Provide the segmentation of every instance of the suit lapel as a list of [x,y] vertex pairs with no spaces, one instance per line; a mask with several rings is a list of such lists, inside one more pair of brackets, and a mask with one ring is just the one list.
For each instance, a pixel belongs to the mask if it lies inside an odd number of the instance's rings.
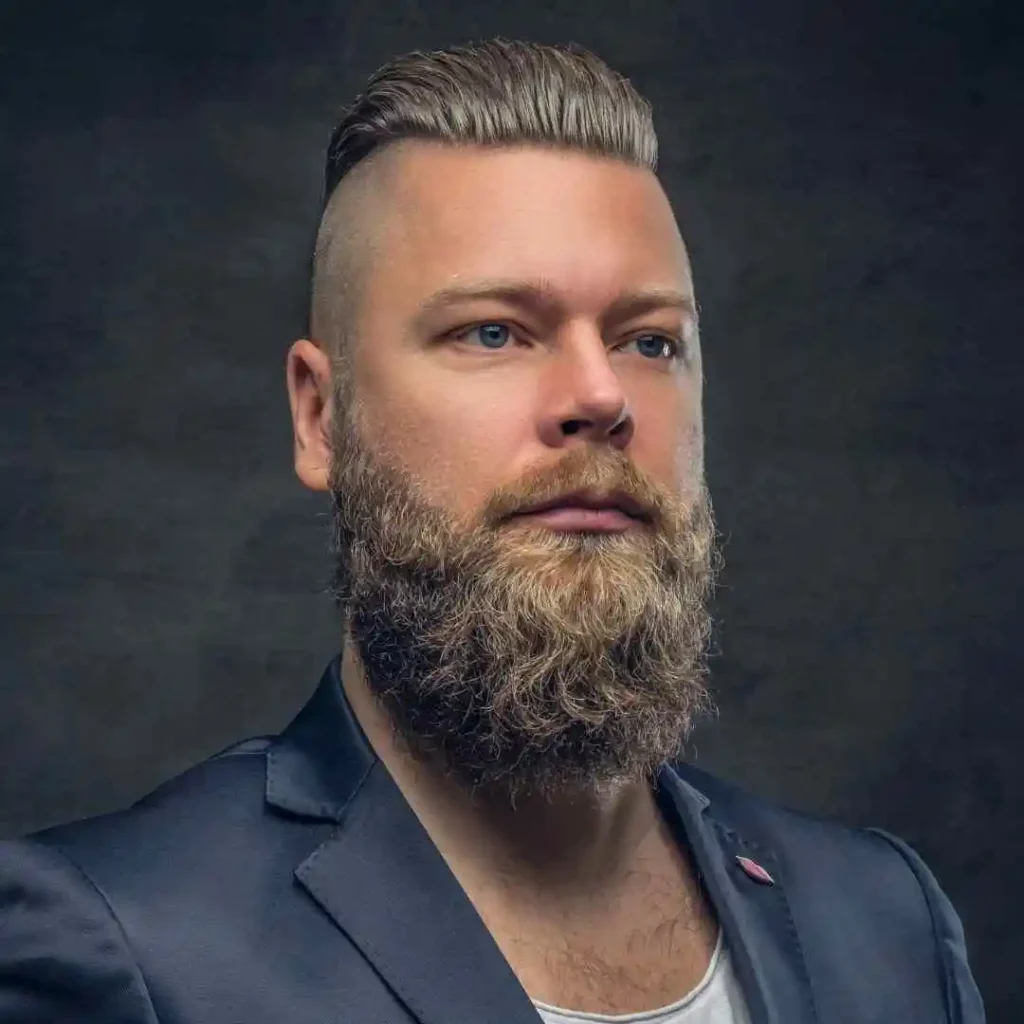
[[[750,1013],[752,1024],[814,1024],[818,1021],[808,974],[785,892],[785,876],[781,865],[771,850],[715,818],[713,804],[669,766],[660,773],[658,799],[671,824],[677,828],[681,843],[688,849],[719,919]],[[761,883],[749,875],[735,859],[739,856],[748,858],[768,871],[774,884]]]
[[393,991],[422,1024],[449,1024],[453,1021],[471,1021],[475,1024],[536,1024],[538,1014],[477,913],[384,768],[378,762],[349,810],[341,829],[297,869],[297,878],[365,955]]
[[451,1024],[452,1020],[481,1024],[536,1024],[538,1013],[473,906],[383,765],[377,760],[342,693],[337,659],[328,669],[316,694],[271,750],[268,763],[267,800],[288,813],[336,821],[339,828],[295,870],[297,880],[361,952],[410,1013],[422,1024]]

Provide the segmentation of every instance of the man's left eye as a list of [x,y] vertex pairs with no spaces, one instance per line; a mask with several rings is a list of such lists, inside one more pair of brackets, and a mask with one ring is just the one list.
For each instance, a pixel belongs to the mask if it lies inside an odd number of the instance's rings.
[[658,334],[648,334],[635,337],[623,344],[627,345],[636,343],[641,353],[646,356],[666,356],[666,348],[668,358],[673,359],[681,358],[685,353],[685,347],[682,342],[672,337]]

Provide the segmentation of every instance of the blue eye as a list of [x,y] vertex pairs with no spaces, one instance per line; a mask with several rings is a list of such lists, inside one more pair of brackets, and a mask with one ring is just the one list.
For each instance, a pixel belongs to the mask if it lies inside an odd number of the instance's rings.
[[675,338],[656,334],[647,334],[632,339],[625,344],[637,343],[639,351],[645,356],[664,357],[667,344],[669,347],[669,358],[673,360],[682,359],[685,355],[685,345]]
[[475,334],[483,341],[484,347],[494,350],[500,349],[511,336],[509,326],[500,323],[492,322],[477,325],[465,331],[460,337],[471,337]]

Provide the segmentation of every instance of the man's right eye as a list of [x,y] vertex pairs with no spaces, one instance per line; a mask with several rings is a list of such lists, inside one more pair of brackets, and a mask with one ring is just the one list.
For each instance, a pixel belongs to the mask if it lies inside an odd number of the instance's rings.
[[454,336],[456,340],[478,339],[481,347],[494,351],[501,350],[513,338],[512,329],[509,325],[498,322],[483,322],[458,331]]

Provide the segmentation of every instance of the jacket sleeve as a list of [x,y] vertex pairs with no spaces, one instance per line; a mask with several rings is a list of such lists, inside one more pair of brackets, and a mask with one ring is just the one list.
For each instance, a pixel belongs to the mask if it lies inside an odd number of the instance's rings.
[[15,1024],[159,1024],[139,968],[133,958],[124,933],[101,892],[68,858],[45,844],[30,839],[0,842],[0,1023]]
[[880,829],[869,829],[875,834],[887,841],[901,854],[921,886],[930,912],[937,948],[937,953],[942,969],[949,1024],[985,1024],[985,1014],[980,993],[970,970],[963,927],[957,913],[930,870],[918,854],[902,840]]

